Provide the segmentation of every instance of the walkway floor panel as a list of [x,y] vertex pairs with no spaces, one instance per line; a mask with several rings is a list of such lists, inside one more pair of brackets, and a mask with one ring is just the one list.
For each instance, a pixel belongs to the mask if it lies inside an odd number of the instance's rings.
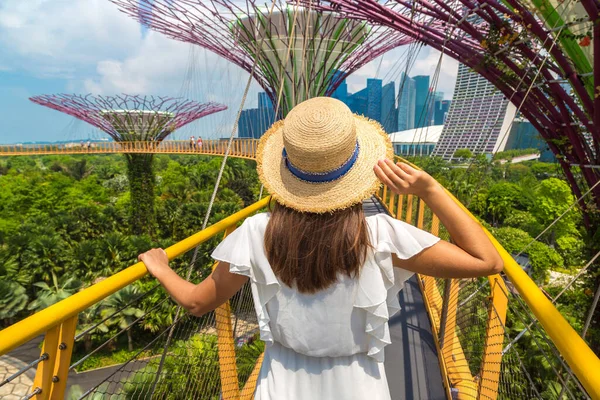
[[[405,285],[404,289],[399,294],[399,299],[402,310],[391,319],[389,324],[392,343],[385,348],[385,365],[388,382],[393,400],[445,400],[446,396],[439,366],[437,350],[434,341],[430,323],[425,307],[421,291],[416,276],[413,276]],[[386,212],[377,199],[371,198],[363,203],[364,213],[368,216]]]

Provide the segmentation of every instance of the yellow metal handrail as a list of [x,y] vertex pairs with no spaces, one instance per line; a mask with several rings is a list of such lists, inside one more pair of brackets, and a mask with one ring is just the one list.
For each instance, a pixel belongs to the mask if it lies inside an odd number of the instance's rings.
[[[37,313],[0,331],[0,356],[10,351],[67,320],[112,294],[146,275],[147,269],[143,263],[139,262],[132,266]],[[268,204],[270,196],[259,201],[205,229],[165,249],[170,260],[181,255],[237,223],[257,211],[263,208]]]

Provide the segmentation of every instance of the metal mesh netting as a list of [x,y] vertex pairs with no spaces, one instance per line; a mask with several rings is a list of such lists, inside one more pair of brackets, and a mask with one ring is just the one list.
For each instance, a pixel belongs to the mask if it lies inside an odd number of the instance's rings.
[[[227,303],[202,317],[196,317],[184,312],[176,321],[168,321],[175,316],[175,305],[161,287],[155,288],[155,283],[150,280],[142,286],[150,287],[142,294],[142,299],[134,301],[109,318],[118,318],[135,307],[138,317],[115,337],[99,345],[104,348],[117,341],[119,337],[132,335],[134,351],[132,356],[123,360],[121,365],[112,367],[107,377],[84,392],[71,390],[70,398],[105,399],[219,399],[237,398],[249,398],[253,393],[260,362],[256,363],[264,350],[264,344],[259,339],[259,330],[249,282]],[[212,263],[203,244],[202,255],[197,263],[198,267],[191,281],[199,282],[210,273]],[[162,313],[163,324],[153,332],[148,332],[148,327],[156,322],[149,320],[159,318]],[[95,349],[88,352],[70,367],[77,369]],[[179,275],[184,276],[187,265],[181,263],[177,269]],[[255,374],[253,381],[248,382],[254,370]]]
[[[446,360],[451,360],[460,365],[457,369],[463,368],[470,375],[477,394],[469,397],[475,398],[522,399],[539,398],[517,353],[512,349],[502,354],[503,350],[510,340],[505,333],[504,325],[492,301],[490,281],[486,278],[478,278],[447,281],[436,279],[438,287],[443,294],[446,284],[451,285],[448,302],[456,305],[455,327],[454,331],[459,344],[452,347],[445,344],[443,350],[443,355]],[[449,328],[450,315],[446,323],[446,333]],[[500,366],[494,358],[501,360]]]
[[[507,279],[497,275],[491,278],[459,279],[440,279],[421,275],[419,280],[429,309],[429,314],[447,373],[445,378],[453,396],[477,399],[584,399],[589,398],[541,326],[535,322],[535,317]],[[423,201],[412,195],[399,196],[392,193],[384,187],[377,195],[392,216],[435,234],[441,238],[450,241],[448,232]]]

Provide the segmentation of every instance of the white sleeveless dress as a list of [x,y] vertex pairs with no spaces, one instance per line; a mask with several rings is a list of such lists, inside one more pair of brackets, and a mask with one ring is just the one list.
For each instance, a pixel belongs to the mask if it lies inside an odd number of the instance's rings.
[[262,213],[249,218],[217,247],[212,254],[213,259],[229,263],[231,272],[249,277],[262,340],[266,343],[266,350],[255,393],[255,400],[298,400],[337,399],[342,400],[391,399],[383,363],[385,346],[391,342],[388,324],[389,318],[400,310],[398,293],[413,273],[402,269],[394,268],[392,264],[392,252],[402,259],[407,259],[438,242],[440,238],[383,214],[367,217],[370,239],[374,249],[370,251],[357,279],[342,276],[337,284],[315,294],[302,294],[278,280],[267,260],[264,249],[264,234],[270,213]]

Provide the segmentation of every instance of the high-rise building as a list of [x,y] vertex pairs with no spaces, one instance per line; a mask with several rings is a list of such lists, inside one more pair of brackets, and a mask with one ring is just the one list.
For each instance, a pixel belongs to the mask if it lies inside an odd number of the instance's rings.
[[415,82],[415,115],[414,119],[416,128],[422,127],[430,125],[430,116],[432,105],[429,94],[430,76],[420,75],[412,78]]
[[434,121],[433,125],[442,125],[445,123],[446,117],[450,106],[451,100],[436,100],[434,107]]
[[433,153],[434,156],[440,156],[450,161],[457,149],[470,149],[474,154],[493,153],[504,149],[508,135],[508,130],[517,110],[494,86],[481,76],[462,64],[459,64],[458,73],[453,98],[449,108],[442,133]]
[[351,111],[356,114],[361,115],[367,116],[368,112],[368,104],[369,100],[368,95],[368,88],[365,88],[353,94],[348,94],[347,104]]
[[395,84],[393,81],[382,87],[381,106],[381,123],[384,129],[388,133],[392,133],[398,131],[398,115],[397,110],[395,106]]
[[416,90],[415,81],[402,72],[399,88],[400,93],[398,103],[398,125],[397,130],[402,131],[415,128],[415,102]]
[[378,121],[382,121],[382,80],[378,79],[367,79],[367,94],[368,98],[367,107],[367,112],[365,116],[373,120]]
[[[331,95],[331,97],[339,100],[347,104],[348,102],[348,89],[347,84],[345,78],[339,85],[336,89]],[[334,73],[335,77],[331,80],[333,81],[337,81],[338,77],[341,73],[340,71],[335,71]]]
[[258,94],[258,108],[242,110],[238,124],[238,137],[243,138],[260,138],[265,131],[274,123],[274,108],[270,99],[266,93],[262,92]]

